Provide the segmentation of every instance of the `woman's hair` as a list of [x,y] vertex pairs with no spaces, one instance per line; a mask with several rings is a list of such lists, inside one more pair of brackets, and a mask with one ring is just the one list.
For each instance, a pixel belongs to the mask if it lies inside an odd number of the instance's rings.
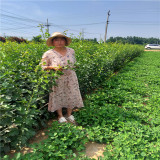
[[54,39],[61,38],[65,40],[65,45],[68,45],[67,39],[64,37],[54,37],[52,40],[52,44]]

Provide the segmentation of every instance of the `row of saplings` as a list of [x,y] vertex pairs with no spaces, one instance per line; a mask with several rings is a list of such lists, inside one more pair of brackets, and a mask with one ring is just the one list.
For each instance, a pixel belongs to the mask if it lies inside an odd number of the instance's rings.
[[2,37],[0,35],[0,41],[5,43],[6,41],[7,40],[13,42],[19,42],[17,43],[25,42],[26,44],[27,41],[25,39],[16,37],[6,37],[8,38]]

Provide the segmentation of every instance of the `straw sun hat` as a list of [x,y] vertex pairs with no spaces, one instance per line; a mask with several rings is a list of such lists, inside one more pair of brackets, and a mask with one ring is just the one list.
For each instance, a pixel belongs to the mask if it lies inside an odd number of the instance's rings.
[[52,43],[53,38],[58,37],[64,37],[65,38],[67,42],[66,46],[68,46],[71,42],[72,41],[71,38],[68,37],[63,34],[64,33],[58,32],[54,32],[51,37],[47,39],[46,43],[49,47],[52,46],[53,46],[53,41]]

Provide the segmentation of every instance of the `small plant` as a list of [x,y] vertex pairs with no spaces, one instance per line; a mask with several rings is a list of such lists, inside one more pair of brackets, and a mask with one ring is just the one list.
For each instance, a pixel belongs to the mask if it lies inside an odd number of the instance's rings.
[[40,32],[42,33],[42,37],[44,40],[50,37],[50,35],[47,28],[46,30],[45,28],[45,33],[44,30],[44,25],[43,24],[39,24],[38,28],[39,26],[40,28]]
[[[86,131],[81,127],[74,126],[68,123],[60,124],[58,122],[54,122],[52,125],[52,127],[47,131],[48,139],[44,140],[38,144],[30,145],[31,148],[33,148],[33,152],[25,155],[23,155],[19,153],[12,159],[21,160],[26,160],[30,159],[30,158],[34,160],[39,159],[44,159],[42,160],[51,159],[55,160],[64,159],[68,159],[72,160],[76,158],[85,158],[85,155],[80,152],[85,149],[85,146],[84,146],[88,140]],[[7,160],[8,156],[5,157],[4,160]],[[75,151],[78,151],[76,154]]]

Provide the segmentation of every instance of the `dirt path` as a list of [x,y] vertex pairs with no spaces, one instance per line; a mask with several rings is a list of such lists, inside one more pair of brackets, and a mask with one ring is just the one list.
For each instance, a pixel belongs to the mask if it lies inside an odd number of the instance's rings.
[[154,52],[160,52],[160,50],[143,50],[146,51],[154,51],[152,52],[156,51]]
[[[98,157],[102,156],[103,158],[103,153],[105,149],[106,144],[101,144],[93,142],[89,142],[84,146],[86,147],[85,154],[87,156],[90,158],[94,158],[94,159],[98,160]],[[53,119],[53,120],[49,120],[47,123],[47,128],[46,128],[39,130],[35,136],[31,139],[29,140],[29,144],[38,143],[45,139],[49,138],[48,137],[45,133],[50,126],[51,128],[52,123],[57,120]],[[25,147],[24,146],[20,152],[24,154],[28,153],[33,152],[32,148]],[[12,159],[13,157],[17,152],[16,150],[12,150],[6,155],[9,155]]]

